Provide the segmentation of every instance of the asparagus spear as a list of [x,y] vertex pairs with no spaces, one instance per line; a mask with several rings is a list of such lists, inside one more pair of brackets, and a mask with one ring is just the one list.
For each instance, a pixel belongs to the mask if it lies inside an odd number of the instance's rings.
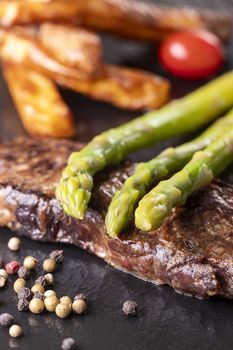
[[233,105],[233,71],[232,71],[216,79],[183,98],[169,103],[158,111],[150,112],[143,116],[136,119],[117,128],[108,130],[96,137],[85,147],[79,152],[73,152],[69,158],[67,168],[63,171],[62,178],[56,189],[56,193],[57,199],[61,202],[66,213],[79,219],[83,219],[90,198],[93,185],[93,178],[94,174],[110,164],[116,163],[120,161],[130,152],[149,145],[171,136],[195,130],[206,124],[217,117]]
[[105,222],[108,234],[112,237],[116,237],[128,223],[139,201],[155,183],[166,178],[182,168],[191,158],[194,153],[204,148],[229,129],[233,127],[233,109],[225,116],[218,120],[204,132],[199,136],[193,140],[175,148],[169,148],[153,159],[148,162],[139,164],[132,176],[129,177],[125,182],[121,190],[116,193],[109,207],[105,220]]
[[215,176],[219,175],[233,160],[233,125],[223,135],[218,138],[211,144],[203,150],[195,153],[192,158],[181,171],[178,172],[169,179],[161,182],[145,196],[144,196],[135,212],[135,221],[136,227],[144,231],[150,231],[157,228],[162,224],[164,220],[171,212],[174,207],[184,205],[188,197],[194,192],[209,184]]

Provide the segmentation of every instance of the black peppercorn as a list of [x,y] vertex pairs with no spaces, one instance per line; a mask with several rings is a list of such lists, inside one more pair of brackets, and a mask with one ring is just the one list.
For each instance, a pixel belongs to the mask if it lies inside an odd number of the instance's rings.
[[63,350],[73,350],[77,348],[76,345],[76,344],[73,338],[67,338],[63,340],[61,348]]
[[0,325],[4,327],[10,327],[14,322],[14,317],[8,313],[4,313],[0,315]]
[[25,267],[23,266],[19,268],[18,273],[18,277],[20,278],[27,279],[29,277],[30,271]]
[[44,300],[45,298],[43,294],[39,292],[35,292],[33,296],[33,298],[38,298],[36,299]]
[[36,280],[34,284],[39,284],[43,286],[47,285],[46,284],[46,280],[44,276],[39,276]]
[[137,313],[137,303],[135,301],[131,301],[129,300],[125,302],[124,303],[122,309],[125,314],[131,316],[136,315]]
[[18,304],[18,310],[20,311],[24,311],[28,310],[29,306],[29,301],[25,299],[19,299]]
[[55,250],[51,252],[49,256],[51,258],[49,259],[53,259],[57,262],[55,263],[59,263],[63,262],[63,258],[64,258],[63,254],[63,250]]
[[29,300],[32,298],[32,293],[30,289],[26,287],[22,287],[24,288],[21,288],[18,294],[18,298],[20,299],[24,299]]
[[86,296],[83,294],[81,293],[79,294],[74,297],[74,301],[82,299],[81,300],[87,301],[86,300]]

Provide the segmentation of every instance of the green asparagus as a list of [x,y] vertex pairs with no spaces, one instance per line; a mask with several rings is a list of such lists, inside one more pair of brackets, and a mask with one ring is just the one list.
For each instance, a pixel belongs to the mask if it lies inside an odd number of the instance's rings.
[[135,212],[135,223],[136,227],[144,231],[150,231],[156,229],[161,226],[166,217],[169,215],[174,207],[180,206],[184,205],[188,197],[196,191],[209,184],[215,176],[219,175],[233,160],[233,125],[231,128],[207,147],[201,151],[194,153],[194,154],[190,162],[188,162],[182,170],[178,172],[169,179],[161,182],[145,196],[141,200],[138,207]]
[[172,136],[195,130],[211,121],[228,109],[233,105],[233,71],[232,71],[216,79],[183,98],[169,103],[164,107],[157,111],[150,112],[145,115],[119,127],[105,132],[95,138],[85,147],[79,152],[72,153],[68,161],[68,165],[63,172],[61,180],[58,185],[56,191],[56,196],[58,200],[63,206],[66,213],[79,219],[83,219],[90,198],[93,185],[93,178],[94,174],[109,165],[120,161],[130,152],[149,145]]
[[233,109],[225,116],[218,120],[198,137],[191,141],[175,148],[169,148],[153,159],[148,162],[139,164],[132,176],[129,177],[125,182],[121,190],[116,193],[109,207],[105,220],[107,231],[112,238],[117,236],[129,222],[130,219],[139,201],[155,183],[160,181],[166,178],[182,168],[191,158],[194,153],[204,148],[224,133],[228,131],[228,129],[233,127]]

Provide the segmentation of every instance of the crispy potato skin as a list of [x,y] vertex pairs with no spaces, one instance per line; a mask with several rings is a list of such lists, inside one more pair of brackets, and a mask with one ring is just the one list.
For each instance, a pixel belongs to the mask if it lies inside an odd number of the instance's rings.
[[218,13],[207,10],[197,10],[186,7],[182,8],[168,7],[160,6],[135,0],[46,0],[48,1],[40,0],[35,1],[27,0],[22,1],[16,0],[7,1],[3,0],[0,3],[0,22],[1,26],[9,26],[13,24],[40,23],[46,21],[56,21],[80,24],[96,30],[101,30],[109,32],[125,37],[156,42],[160,42],[169,34],[175,31],[187,29],[205,28],[213,32],[224,40],[228,39],[231,33],[231,27],[232,17],[225,13]]
[[89,31],[73,26],[49,23],[44,23],[39,26],[37,34],[37,38],[50,54],[53,57],[62,64],[72,68],[78,69],[88,75],[92,76],[96,75],[102,64],[102,48],[99,36]]
[[71,112],[61,97],[54,83],[49,79],[37,72],[15,65],[9,65],[3,65],[3,71],[8,87],[20,116],[23,124],[28,133],[33,136],[47,136],[59,138],[64,138],[74,136],[75,132],[74,120]]
[[90,79],[90,77],[83,76],[77,69],[73,69],[62,64],[50,57],[40,44],[32,37],[23,35],[17,31],[16,32],[2,29],[0,32],[0,58],[5,62],[22,65],[31,69],[36,70],[44,74],[61,85],[80,93],[90,96],[95,99],[111,103],[121,108],[133,110],[142,110],[155,109],[159,107],[167,101],[169,97],[169,91],[170,85],[168,81],[155,75],[138,70],[107,65],[103,65],[98,77]]

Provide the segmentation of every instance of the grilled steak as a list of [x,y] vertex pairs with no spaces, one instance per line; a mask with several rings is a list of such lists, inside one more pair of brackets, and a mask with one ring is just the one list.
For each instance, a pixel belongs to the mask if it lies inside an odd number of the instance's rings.
[[162,227],[149,235],[139,231],[132,226],[118,239],[110,239],[105,233],[103,222],[103,215],[113,194],[133,170],[134,165],[126,164],[117,169],[110,169],[99,175],[96,179],[93,200],[84,220],[80,221],[69,217],[64,214],[54,197],[54,189],[70,152],[79,149],[82,145],[66,141],[20,139],[22,140],[10,141],[0,146],[0,225],[8,227],[19,234],[41,241],[62,242],[74,244],[95,254],[114,266],[142,278],[158,284],[168,284],[178,291],[201,297],[220,295],[231,298],[233,293],[233,187],[224,183],[216,182],[190,199],[184,207],[174,210],[171,216],[167,219]]

